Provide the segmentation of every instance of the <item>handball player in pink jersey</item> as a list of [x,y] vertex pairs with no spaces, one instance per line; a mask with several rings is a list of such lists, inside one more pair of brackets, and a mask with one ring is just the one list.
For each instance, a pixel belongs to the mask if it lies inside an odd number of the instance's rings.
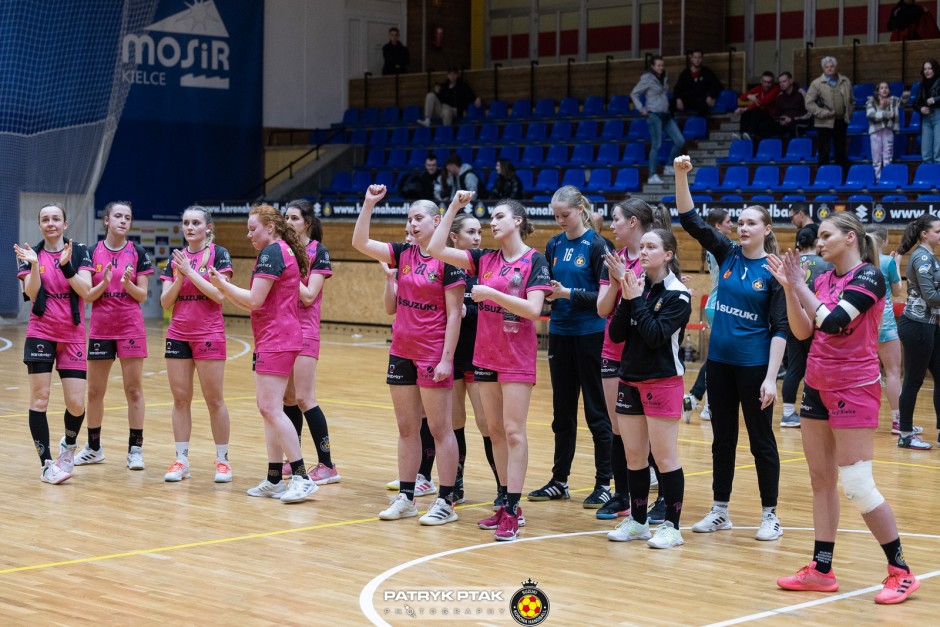
[[214,226],[211,214],[203,206],[190,206],[182,214],[182,231],[187,245],[181,250],[174,250],[161,277],[162,282],[161,306],[172,311],[172,318],[167,332],[165,358],[170,389],[173,397],[172,420],[176,457],[165,474],[165,481],[176,482],[190,477],[189,453],[192,424],[193,377],[198,372],[200,386],[209,414],[210,425],[216,449],[215,483],[232,482],[232,469],[228,456],[230,432],[230,418],[223,392],[224,373],[227,351],[222,307],[223,293],[208,280],[209,268],[213,268],[225,282],[233,273],[230,253],[214,243]]
[[881,391],[877,341],[887,292],[884,276],[876,265],[879,259],[877,242],[853,213],[840,212],[822,220],[819,230],[820,255],[835,268],[816,277],[813,287],[806,285],[798,253],[789,250],[781,259],[771,254],[767,259],[774,275],[785,290],[788,320],[796,339],[813,338],[808,355],[800,413],[803,446],[812,484],[815,539],[813,560],[795,575],[778,579],[776,584],[786,590],[836,592],[839,587],[831,566],[840,512],[839,479],[849,502],[857,508],[886,555],[888,575],[881,591],[874,597],[877,604],[894,604],[902,602],[921,585],[905,562],[893,510],[875,486],[872,470],[874,432],[878,425]]
[[493,516],[477,523],[482,529],[495,530],[494,539],[501,541],[513,541],[526,521],[518,504],[523,489],[528,459],[528,449],[525,427],[533,387],[536,381],[537,341],[534,321],[539,319],[546,293],[551,292],[548,264],[543,254],[525,244],[523,239],[534,231],[522,204],[513,200],[500,200],[492,210],[491,227],[493,237],[500,246],[499,250],[474,249],[460,250],[446,246],[447,237],[456,215],[472,200],[473,192],[458,191],[429,245],[429,252],[439,259],[465,269],[478,277],[478,284],[472,288],[472,299],[478,303],[477,339],[473,359],[475,381],[479,384],[504,502]]
[[116,358],[120,360],[123,387],[128,406],[129,431],[126,464],[129,470],[143,470],[145,466],[142,452],[145,405],[142,388],[143,362],[147,355],[147,341],[141,304],[146,300],[150,275],[154,273],[152,261],[141,246],[126,239],[132,220],[132,207],[129,201],[117,201],[106,204],[103,217],[105,238],[97,243],[91,254],[94,270],[92,277],[93,286],[87,299],[93,303],[87,353],[88,371],[87,444],[75,457],[75,465],[95,464],[105,460],[105,455],[101,441],[101,430],[104,414],[104,399],[112,366]]
[[[252,272],[249,289],[239,287],[227,281],[219,271],[209,267],[210,282],[238,307],[250,312],[255,345],[253,360],[258,408],[264,421],[268,464],[267,477],[248,491],[249,496],[278,498],[285,503],[300,502],[318,490],[318,486],[308,477],[296,433],[283,408],[283,400],[294,363],[302,348],[302,338],[298,308],[300,279],[307,274],[309,266],[307,254],[296,233],[277,210],[268,205],[256,205],[249,211],[247,236],[259,254]],[[287,454],[293,474],[287,487],[282,480],[282,454]]]
[[371,185],[368,189],[353,234],[352,245],[364,254],[398,269],[396,316],[393,326],[387,377],[399,430],[398,451],[399,493],[379,515],[384,521],[416,516],[418,512],[414,504],[414,493],[421,453],[420,427],[423,407],[435,442],[440,487],[438,497],[419,522],[424,525],[441,525],[456,521],[458,517],[454,509],[454,490],[457,470],[458,452],[452,424],[453,359],[459,333],[464,276],[460,270],[430,257],[424,250],[440,222],[440,212],[433,202],[422,200],[414,202],[408,210],[408,220],[416,244],[388,243],[370,239],[370,223],[374,207],[386,194],[385,185]]
[[[30,389],[29,428],[42,468],[41,481],[52,484],[60,484],[71,477],[77,445],[77,438],[85,416],[86,373],[84,300],[91,288],[92,259],[85,246],[64,237],[68,224],[65,210],[57,204],[47,204],[39,210],[39,226],[44,239],[34,249],[28,244],[13,246],[18,262],[17,276],[22,281],[24,297],[33,303],[27,328],[23,360],[27,367]],[[47,411],[53,367],[57,370],[62,386],[66,409],[64,416],[65,433],[56,461],[52,461]]]

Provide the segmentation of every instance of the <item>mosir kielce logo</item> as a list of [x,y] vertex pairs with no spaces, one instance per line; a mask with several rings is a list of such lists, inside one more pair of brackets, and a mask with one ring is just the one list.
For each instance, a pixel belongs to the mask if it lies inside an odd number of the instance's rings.
[[135,65],[137,69],[128,69],[123,72],[123,80],[127,83],[158,86],[166,86],[178,79],[180,87],[229,90],[229,77],[230,71],[228,33],[213,0],[196,0],[192,2],[180,2],[184,10],[156,22],[145,28],[143,33],[125,35],[122,44],[122,63]]

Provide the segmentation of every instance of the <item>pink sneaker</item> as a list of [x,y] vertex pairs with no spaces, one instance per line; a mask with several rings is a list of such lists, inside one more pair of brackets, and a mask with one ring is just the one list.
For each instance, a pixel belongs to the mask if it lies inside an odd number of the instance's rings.
[[519,520],[517,516],[507,511],[506,510],[494,534],[495,541],[512,541],[517,538],[519,531]]
[[340,482],[341,478],[335,465],[331,468],[322,463],[319,463],[313,470],[308,472],[308,477],[316,483],[314,484],[321,485]]
[[494,530],[498,528],[499,524],[506,512],[505,506],[500,506],[498,510],[490,517],[478,521],[478,528],[486,530]]
[[808,565],[804,567],[793,576],[781,578],[777,580],[777,585],[784,590],[802,591],[836,592],[839,587],[832,569],[829,573],[824,574],[816,570],[816,561],[811,561]]
[[895,604],[903,602],[911,594],[920,587],[920,582],[912,573],[888,564],[888,576],[884,581],[884,588],[875,597],[875,603],[880,604]]

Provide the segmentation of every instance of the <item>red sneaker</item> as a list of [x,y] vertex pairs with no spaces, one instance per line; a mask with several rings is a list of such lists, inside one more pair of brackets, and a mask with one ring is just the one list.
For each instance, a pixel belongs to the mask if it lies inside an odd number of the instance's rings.
[[802,591],[834,592],[838,590],[839,586],[834,575],[834,571],[824,574],[816,570],[816,561],[811,561],[808,565],[804,567],[793,576],[781,578],[777,580],[777,585],[784,590]]
[[895,604],[903,602],[911,594],[920,587],[920,582],[912,573],[888,564],[888,576],[884,581],[884,588],[876,596],[874,600],[879,604]]
[[494,533],[494,537],[496,541],[512,541],[517,538],[519,531],[519,520],[516,515],[506,511],[503,516],[498,527]]
[[505,506],[500,506],[499,508],[491,517],[478,521],[478,527],[481,529],[490,530],[494,530],[498,528],[499,524],[506,512]]

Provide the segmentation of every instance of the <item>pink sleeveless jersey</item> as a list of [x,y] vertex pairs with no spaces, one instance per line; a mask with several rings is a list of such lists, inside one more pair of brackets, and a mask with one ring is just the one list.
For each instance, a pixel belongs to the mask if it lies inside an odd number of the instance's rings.
[[[610,340],[608,331],[613,314],[620,302],[623,293],[618,285],[614,309],[608,317],[605,328],[601,359],[614,360],[619,363],[621,359],[625,342],[616,343]],[[643,270],[639,263],[639,257],[631,260],[626,258],[626,247],[617,253],[625,260],[626,270],[632,270],[637,277],[642,276]],[[601,285],[610,285],[609,277],[607,269],[605,264],[599,283]]]
[[[479,368],[504,373],[535,375],[537,355],[537,339],[535,323],[527,318],[520,318],[520,327],[518,333],[506,333],[503,329],[503,308],[491,300],[478,302],[478,323],[473,365]],[[471,274],[478,275],[478,283],[508,294],[509,281],[517,271],[522,274],[526,294],[536,290],[551,293],[551,289],[548,263],[544,255],[534,249],[530,249],[518,259],[510,263],[506,262],[500,250],[471,249],[466,251],[472,265]]]
[[[298,300],[299,313],[301,321],[302,333],[303,338],[309,340],[318,340],[320,336],[320,312],[323,293],[322,289],[310,306],[305,306]],[[303,284],[308,286],[310,274],[320,274],[329,279],[332,275],[331,263],[328,250],[319,242],[311,240],[306,248],[309,260],[310,269],[307,277],[302,278]]]
[[465,280],[462,270],[429,256],[422,255],[418,246],[399,243],[388,243],[393,263],[389,266],[398,268],[397,308],[392,333],[393,339],[389,354],[412,360],[437,363],[442,357],[446,328],[446,313],[445,290],[460,289],[462,297]]
[[[183,281],[172,311],[172,318],[167,333],[167,338],[182,341],[197,341],[209,338],[221,338],[225,335],[222,305],[207,297],[190,279],[179,274],[171,258],[160,277],[162,281]],[[213,267],[219,272],[231,276],[233,272],[230,255],[225,248],[211,243],[198,252],[191,253],[184,247],[183,252],[189,261],[190,267],[197,271],[202,277],[207,278],[209,267]]]
[[855,318],[840,334],[825,333],[816,328],[808,355],[805,381],[816,390],[838,390],[861,386],[878,380],[880,375],[879,362],[877,350],[879,329],[884,307],[885,283],[880,270],[871,264],[863,263],[840,277],[832,269],[816,278],[814,290],[817,298],[831,311],[835,309],[845,291],[856,290],[875,300],[875,304]]
[[146,335],[141,305],[125,290],[121,283],[122,276],[128,267],[131,271],[130,280],[135,283],[138,276],[150,275],[154,273],[153,265],[147,253],[129,241],[119,250],[110,250],[103,240],[98,242],[92,254],[94,269],[92,276],[92,286],[102,283],[105,269],[110,265],[112,270],[111,280],[104,292],[92,305],[89,337],[96,339],[145,339]]
[[[60,267],[59,260],[62,252],[50,253],[43,249],[37,252],[39,269],[42,286],[46,293],[46,308],[43,316],[36,316],[31,310],[26,337],[39,338],[60,342],[70,342],[85,343],[84,301],[79,298],[80,325],[73,324],[70,303],[70,286]],[[78,249],[73,242],[73,256],[72,265],[80,270],[93,271],[91,259],[86,248],[82,247],[84,254],[81,260],[75,258]],[[18,277],[24,277],[30,273],[30,264],[21,261],[18,268]]]
[[302,340],[298,307],[299,298],[298,293],[300,277],[299,267],[293,252],[285,241],[279,240],[262,249],[253,268],[250,285],[258,278],[272,279],[273,284],[263,304],[251,312],[251,323],[255,341],[255,352],[301,351]]

